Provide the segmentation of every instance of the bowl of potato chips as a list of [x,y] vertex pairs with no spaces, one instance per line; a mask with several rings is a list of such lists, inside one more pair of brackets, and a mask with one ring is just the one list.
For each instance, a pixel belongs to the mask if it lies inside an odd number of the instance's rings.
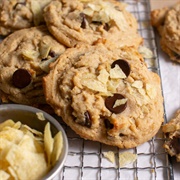
[[0,107],[0,176],[4,180],[12,179],[23,180],[48,180],[52,179],[59,173],[62,168],[67,156],[68,150],[68,142],[67,137],[62,127],[58,121],[53,117],[47,113],[43,111],[36,108],[24,105],[10,104],[2,104]]

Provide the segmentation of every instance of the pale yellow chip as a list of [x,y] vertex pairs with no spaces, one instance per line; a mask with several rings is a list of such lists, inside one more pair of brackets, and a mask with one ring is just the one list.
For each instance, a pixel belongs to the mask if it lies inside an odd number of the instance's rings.
[[0,123],[0,131],[2,131],[4,127],[10,126],[8,127],[14,127],[12,126],[16,123],[12,120],[10,119],[8,120],[7,120],[2,123]]
[[17,145],[13,145],[13,146],[8,153],[6,157],[6,159],[16,173],[19,179],[19,180],[23,180],[28,179],[26,180],[36,179],[40,179],[46,174],[47,170],[47,168],[45,156],[43,153],[34,153],[22,148],[21,147]]
[[115,153],[113,151],[109,151],[107,152],[103,152],[104,157],[108,159],[110,162],[114,163],[115,161]]
[[44,141],[45,153],[46,151],[48,165],[50,165],[51,161],[51,155],[53,150],[53,146],[54,140],[52,137],[51,131],[50,128],[50,123],[47,123],[45,127],[44,134]]
[[61,154],[63,146],[63,141],[62,132],[60,131],[55,135],[54,139],[53,150],[51,155],[51,159],[52,165],[56,165],[55,164],[58,160]]
[[10,176],[8,173],[0,169],[0,180],[8,180]]
[[137,155],[130,152],[122,152],[124,153],[119,153],[119,165],[120,167],[124,167],[129,164],[133,163],[137,158]]

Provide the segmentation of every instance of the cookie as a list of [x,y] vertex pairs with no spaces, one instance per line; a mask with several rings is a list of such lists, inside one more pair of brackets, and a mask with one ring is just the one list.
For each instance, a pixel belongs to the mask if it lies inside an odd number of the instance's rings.
[[162,50],[168,54],[171,60],[175,61],[179,63],[180,63],[180,25],[179,21],[180,17],[180,2],[173,7],[168,9],[169,8],[166,8],[155,10],[151,12],[151,17],[152,25],[157,28],[159,33],[160,33],[161,38],[161,42],[160,42]]
[[138,35],[137,30],[137,24],[136,20],[133,15],[126,11],[125,4],[112,0],[95,0],[91,1],[81,0],[63,0],[59,1],[54,1],[44,8],[44,18],[46,22],[47,26],[49,30],[54,36],[58,41],[64,44],[69,47],[73,47],[80,42],[92,45],[99,43],[103,43],[109,47],[115,48],[114,46],[120,47],[125,46],[131,46],[138,47],[142,42],[142,38]]
[[56,60],[57,57],[67,49],[54,39],[49,33],[46,26],[40,26],[27,29],[20,30],[15,32],[11,34],[2,41],[0,45],[0,91],[3,91],[2,99],[8,100],[11,102],[35,106],[41,108],[41,109],[46,108],[47,104],[44,97],[42,86],[42,77],[48,73],[48,64],[52,61]]
[[95,46],[83,45],[79,45],[75,48],[70,48],[59,57],[56,62],[51,65],[49,74],[43,78],[43,84],[46,100],[53,108],[56,114],[62,117],[64,121],[68,125],[78,134],[83,138],[101,142],[110,145],[117,146],[120,148],[131,148],[137,146],[150,139],[154,136],[160,127],[163,121],[163,101],[161,93],[160,80],[158,75],[148,70],[142,56],[133,48],[127,47],[110,50],[101,44]]
[[179,161],[180,163],[180,108],[176,113],[173,119],[171,119],[168,123],[163,126],[163,132],[164,132],[167,139],[164,145],[165,150],[169,153],[170,156],[175,156],[178,163]]
[[7,35],[17,30],[23,29],[24,28],[28,28],[33,26],[37,26],[43,23],[44,22],[42,10],[51,0],[1,0],[0,3],[0,35]]

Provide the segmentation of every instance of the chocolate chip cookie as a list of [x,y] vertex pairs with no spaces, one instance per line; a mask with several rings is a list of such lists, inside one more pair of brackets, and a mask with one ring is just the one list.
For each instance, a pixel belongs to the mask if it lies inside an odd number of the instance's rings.
[[54,1],[44,8],[44,18],[46,22],[47,26],[49,30],[55,37],[58,41],[64,44],[69,47],[73,47],[80,42],[91,44],[103,43],[109,47],[115,48],[113,46],[121,47],[126,45],[131,46],[138,47],[141,42],[142,44],[142,38],[138,35],[137,30],[137,23],[135,18],[130,13],[125,10],[125,4],[112,0],[95,0],[91,1],[77,0],[63,0],[59,1]]
[[37,26],[43,23],[44,21],[43,16],[43,12],[42,14],[43,8],[52,0],[1,0],[0,3],[0,35],[5,35],[3,36],[10,34],[10,33],[20,29],[27,28],[34,26]]
[[161,44],[162,50],[168,54],[171,60],[175,61],[180,63],[180,22],[179,24],[180,16],[180,2],[173,7],[168,9],[169,8],[166,8],[155,10],[151,12],[151,17],[152,25],[157,28],[160,34],[161,38]]
[[167,139],[164,145],[165,150],[171,155],[169,156],[175,156],[178,163],[179,161],[180,163],[180,108],[176,113],[174,118],[169,121],[168,123],[163,126],[163,132],[164,132]]
[[49,33],[46,26],[40,26],[27,29],[20,30],[13,33],[7,37],[1,42],[0,47],[0,89],[3,93],[3,99],[11,101],[17,103],[25,104],[35,106],[40,108],[46,107],[46,103],[43,92],[42,85],[42,77],[48,73],[49,63],[56,60],[59,55],[64,52],[66,48],[54,39]]
[[79,45],[75,48],[69,48],[51,65],[49,74],[43,78],[43,84],[45,92],[46,100],[53,108],[57,115],[61,116],[66,123],[78,134],[83,138],[101,142],[110,145],[117,146],[120,148],[131,148],[137,146],[150,139],[154,136],[160,127],[163,121],[163,101],[161,93],[160,80],[158,75],[148,70],[142,56],[133,48],[127,47],[110,50],[101,44],[95,46],[85,45]]

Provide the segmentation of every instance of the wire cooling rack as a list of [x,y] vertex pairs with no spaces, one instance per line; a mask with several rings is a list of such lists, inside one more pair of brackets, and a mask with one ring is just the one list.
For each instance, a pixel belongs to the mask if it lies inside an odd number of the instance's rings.
[[[81,138],[77,135],[62,122],[61,122],[67,134],[69,143],[69,151],[67,159],[64,166],[61,171],[53,180],[121,180],[145,180],[161,180],[159,179],[173,180],[174,178],[172,165],[170,160],[168,156],[164,150],[162,146],[165,140],[162,133],[161,129],[151,140],[136,148],[131,149],[127,150],[122,150],[115,147],[108,146],[97,142],[88,141]],[[122,0],[128,5],[127,10],[133,14],[136,18],[139,25],[138,30],[140,34],[144,40],[144,46],[148,47],[154,53],[154,57],[150,59],[145,59],[149,69],[161,75],[160,73],[158,57],[154,31],[150,24],[150,7],[149,0]],[[133,163],[120,169],[118,161],[119,160],[118,153],[122,153],[124,151],[129,151],[137,155],[137,160]],[[110,162],[103,156],[103,152],[107,152],[108,151],[113,151],[116,155],[117,162],[115,163]],[[166,116],[165,119],[166,122]]]

